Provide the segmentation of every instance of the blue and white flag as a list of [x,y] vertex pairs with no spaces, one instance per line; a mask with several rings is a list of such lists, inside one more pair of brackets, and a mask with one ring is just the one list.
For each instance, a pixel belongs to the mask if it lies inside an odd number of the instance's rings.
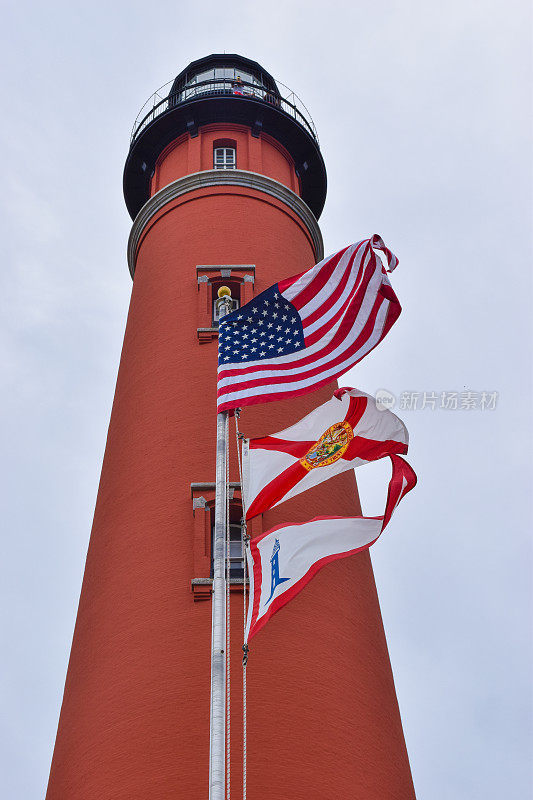
[[247,549],[247,560],[250,578],[250,586],[246,633],[246,642],[264,626],[270,617],[297,595],[322,567],[334,560],[354,554],[370,547],[377,539],[388,523],[394,510],[403,497],[416,485],[416,475],[408,463],[398,455],[391,455],[392,473],[384,515],[377,517],[338,517],[330,516],[318,517],[304,523],[280,525],[251,540]]

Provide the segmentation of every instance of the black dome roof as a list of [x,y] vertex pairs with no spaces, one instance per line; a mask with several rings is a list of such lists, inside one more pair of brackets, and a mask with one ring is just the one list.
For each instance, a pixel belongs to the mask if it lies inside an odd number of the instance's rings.
[[[232,122],[250,127],[253,135],[258,136],[263,132],[268,133],[285,147],[294,160],[301,184],[302,197],[318,219],[325,203],[327,181],[326,172],[313,123],[306,109],[288,89],[291,100],[284,97],[274,79],[258,62],[236,54],[213,54],[192,62],[171,82],[156,93],[137,118],[124,171],[124,195],[130,215],[134,218],[150,196],[150,181],[157,159],[166,146],[184,132],[195,136],[199,127],[207,124]],[[240,76],[246,91],[237,95],[232,88]]]

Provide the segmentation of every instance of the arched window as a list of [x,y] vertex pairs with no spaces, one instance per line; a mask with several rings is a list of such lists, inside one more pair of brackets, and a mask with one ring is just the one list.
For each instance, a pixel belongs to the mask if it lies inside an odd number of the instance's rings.
[[232,140],[218,140],[213,143],[213,169],[236,169],[236,143]]

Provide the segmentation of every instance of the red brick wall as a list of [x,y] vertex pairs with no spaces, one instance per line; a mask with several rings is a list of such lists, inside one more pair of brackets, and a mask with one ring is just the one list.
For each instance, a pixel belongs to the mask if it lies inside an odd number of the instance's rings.
[[151,185],[151,195],[174,180],[193,172],[213,169],[213,143],[219,139],[233,140],[236,144],[237,168],[262,173],[280,182],[300,195],[299,184],[292,158],[286,150],[270,136],[262,134],[257,138],[253,137],[249,128],[239,125],[208,125],[199,129],[198,136],[192,137],[186,134],[178,138],[163,151],[157,161]]
[[[256,294],[281,278],[305,269],[315,261],[310,239],[297,217],[280,203],[256,192],[217,187],[194,192],[169,203],[148,226],[138,248],[136,271],[50,779],[47,800],[206,800],[208,793],[211,603],[195,601],[192,593],[194,530],[190,483],[215,480],[215,409],[216,341],[199,344],[196,264],[256,264]],[[412,800],[414,795],[369,555],[365,553],[327,565],[292,603],[277,614],[252,642],[248,673],[248,797],[260,800]],[[264,529],[278,522],[304,520],[319,513],[360,514],[354,477],[347,473],[292,500],[265,515]],[[240,427],[249,435],[266,435],[287,426],[332,395],[333,384],[303,398],[244,409]],[[241,779],[241,695],[242,593],[231,597],[232,727],[232,784],[237,798]],[[207,158],[212,137],[222,135],[214,129],[170,148],[161,162],[160,179],[168,182],[194,157]],[[261,162],[282,179],[278,149]],[[239,136],[239,148],[247,134],[231,129],[225,134]],[[233,455],[230,479],[239,480]],[[191,141],[197,150],[183,154]]]

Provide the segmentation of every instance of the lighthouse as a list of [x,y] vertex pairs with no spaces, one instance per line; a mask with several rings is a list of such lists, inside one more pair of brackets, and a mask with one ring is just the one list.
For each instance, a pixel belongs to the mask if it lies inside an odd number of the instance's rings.
[[[209,795],[211,623],[215,505],[216,379],[220,288],[230,289],[232,309],[239,308],[275,282],[305,270],[324,256],[318,221],[326,198],[326,171],[315,126],[303,103],[258,63],[238,55],[218,54],[195,60],[148,101],[135,121],[124,172],[124,195],[133,223],[128,244],[128,266],[134,281],[46,800],[202,800]],[[247,793],[254,799],[413,800],[414,792],[370,559],[367,552],[329,564],[254,640],[247,671]],[[230,590],[229,634],[231,739],[226,766],[233,797],[242,796],[243,742],[241,670],[244,592],[241,491],[235,444],[229,462]],[[352,516],[361,513],[354,474],[346,472],[253,519],[252,537],[279,524],[327,514]],[[243,409],[239,424],[246,437],[264,436],[289,426],[331,396],[335,382],[301,397]],[[273,553],[272,580],[280,581],[277,552]]]

